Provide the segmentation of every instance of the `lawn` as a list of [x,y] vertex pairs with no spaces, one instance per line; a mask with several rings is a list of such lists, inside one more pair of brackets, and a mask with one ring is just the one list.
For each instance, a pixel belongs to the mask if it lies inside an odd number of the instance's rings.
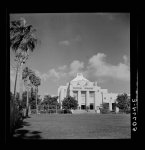
[[24,120],[25,125],[22,127],[16,130],[16,134],[13,136],[17,138],[28,139],[127,139],[131,138],[130,119],[130,115],[126,114],[50,114],[52,115],[46,114],[39,114],[37,115],[36,114],[29,116],[31,117]]

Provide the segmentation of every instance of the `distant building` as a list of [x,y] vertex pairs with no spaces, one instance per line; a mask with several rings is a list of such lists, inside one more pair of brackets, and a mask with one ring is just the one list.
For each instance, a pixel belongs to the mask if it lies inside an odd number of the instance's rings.
[[82,73],[78,73],[76,77],[64,86],[60,86],[58,89],[58,100],[60,104],[61,104],[64,98],[69,95],[76,98],[75,99],[78,101],[78,109],[86,109],[86,107],[93,110],[97,110],[101,107],[103,103],[108,103],[109,109],[110,111],[114,109],[115,109],[114,104],[116,101],[117,95],[119,94],[113,93],[108,93],[108,90],[106,89],[100,89],[102,88],[97,85],[97,82],[91,82],[85,78],[84,77]]

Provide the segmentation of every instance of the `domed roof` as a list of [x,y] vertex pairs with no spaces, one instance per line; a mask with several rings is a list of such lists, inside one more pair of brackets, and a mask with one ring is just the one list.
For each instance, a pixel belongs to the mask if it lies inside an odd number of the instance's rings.
[[86,78],[85,79],[82,73],[77,73],[77,76],[71,81],[81,81],[79,80],[90,81],[88,80]]

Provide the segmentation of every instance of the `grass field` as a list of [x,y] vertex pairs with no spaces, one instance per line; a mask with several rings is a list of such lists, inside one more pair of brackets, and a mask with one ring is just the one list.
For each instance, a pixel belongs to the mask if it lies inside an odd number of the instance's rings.
[[34,115],[36,114],[30,116],[30,118],[25,119],[23,124],[20,128],[16,130],[16,134],[14,136],[16,140],[16,138],[23,139],[127,139],[131,138],[130,119],[130,115],[126,114],[74,114],[51,114],[53,115],[44,114]]

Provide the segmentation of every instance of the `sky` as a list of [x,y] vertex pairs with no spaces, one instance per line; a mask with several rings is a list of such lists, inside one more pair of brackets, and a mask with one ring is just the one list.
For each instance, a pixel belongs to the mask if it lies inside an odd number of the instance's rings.
[[[10,21],[20,19],[21,17],[25,19],[27,24],[31,24],[36,30],[36,36],[38,39],[38,43],[36,48],[33,53],[31,53],[26,65],[32,69],[41,79],[41,84],[39,87],[39,94],[44,95],[48,94],[53,96],[57,95],[57,91],[59,86],[64,85],[75,77],[77,73],[82,73],[86,78],[92,82],[97,82],[100,87],[104,89],[108,89],[108,92],[117,93],[124,93],[122,92],[130,93],[130,14],[126,13],[41,13],[39,14],[35,13],[31,14],[25,13],[27,14],[10,14]],[[14,58],[14,54],[10,49],[10,68],[11,90],[13,91],[14,86],[15,72],[14,66],[15,66]]]

